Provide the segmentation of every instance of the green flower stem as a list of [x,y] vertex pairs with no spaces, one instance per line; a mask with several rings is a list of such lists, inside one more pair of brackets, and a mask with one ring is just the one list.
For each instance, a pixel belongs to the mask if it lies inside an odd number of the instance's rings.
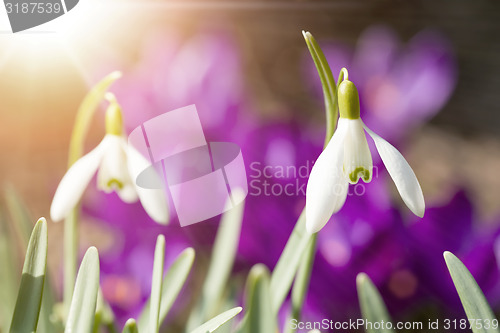
[[336,98],[336,94],[337,90],[335,80],[329,65],[323,52],[314,37],[308,32],[303,32],[303,35],[318,72],[322,85],[323,90],[326,114],[326,124],[325,147],[332,137],[336,127],[338,115],[338,110]]
[[304,254],[304,259],[301,263],[298,270],[293,287],[292,292],[292,318],[300,320],[303,305],[309,284],[316,251],[317,233],[311,236],[311,238]]
[[[324,146],[326,148],[336,128],[338,116],[338,111],[337,86],[329,65],[319,45],[312,35],[308,32],[303,33],[307,45],[317,69],[322,84],[325,102],[326,120],[326,132]],[[316,252],[317,232],[311,236],[303,253],[298,271],[296,275],[292,290],[292,310],[291,319],[300,320],[301,313],[306,294],[309,286],[310,278]],[[347,71],[344,67],[339,74],[339,83],[343,80],[345,75],[347,79]],[[289,332],[295,332],[291,328]],[[304,210],[301,215],[305,216]]]
[[67,316],[71,303],[76,276],[78,253],[78,229],[77,225],[78,215],[78,210],[76,207],[71,213],[69,217],[65,219],[64,230],[64,272],[63,298],[64,308],[64,319]]
[[[112,83],[122,76],[120,72],[113,72],[104,78],[91,89],[82,102],[77,112],[76,118],[70,142],[68,162],[68,168],[80,158],[83,154],[84,142],[94,114]],[[79,209],[77,206],[65,221],[64,230],[64,239],[63,243],[64,251],[64,280],[63,293],[64,315],[66,317],[70,308],[76,277],[78,254],[78,213]]]

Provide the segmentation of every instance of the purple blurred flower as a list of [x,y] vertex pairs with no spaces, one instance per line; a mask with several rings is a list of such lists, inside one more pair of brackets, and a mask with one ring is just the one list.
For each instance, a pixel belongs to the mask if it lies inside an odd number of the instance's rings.
[[[195,34],[192,38],[185,40],[174,32],[153,34],[146,39],[140,51],[139,59],[135,65],[123,70],[123,77],[114,84],[112,89],[123,108],[125,125],[129,131],[157,115],[191,104],[196,104],[206,137],[215,142],[218,138],[237,137],[242,138],[251,121],[249,112],[241,112],[247,105],[243,87],[243,77],[239,54],[235,43],[230,34],[218,31]],[[100,75],[117,69],[115,60],[111,63],[102,65],[96,74]],[[220,131],[223,127],[224,133]]]
[[[231,141],[240,143],[253,122],[247,112],[243,112],[246,107],[240,59],[236,46],[230,35],[218,32],[198,34],[185,42],[175,34],[157,34],[146,40],[135,65],[122,70],[123,78],[116,82],[112,89],[123,109],[125,126],[129,132],[147,120],[177,108],[196,103],[207,141]],[[128,205],[118,201],[116,196],[99,193],[89,193],[84,201],[84,214],[105,222],[113,230],[114,244],[110,251],[101,252],[101,258],[103,294],[113,307],[120,321],[137,314],[150,293],[154,246],[157,235],[161,233],[165,235],[167,244],[166,257],[166,268],[184,248],[194,245],[206,250],[213,240],[216,225],[209,222],[196,228],[180,228],[177,219],[173,218],[167,227],[156,226],[137,205]],[[122,63],[115,59],[112,63],[104,64],[96,72],[96,78],[116,68],[116,63]]]
[[[448,40],[435,31],[426,30],[416,34],[404,47],[399,40],[394,31],[384,26],[373,26],[362,32],[355,50],[337,43],[319,41],[335,77],[343,66],[348,68],[350,78],[356,85],[359,91],[362,116],[365,123],[375,132],[381,134],[390,141],[398,140],[411,128],[429,119],[440,111],[452,93],[456,82],[456,65],[452,50]],[[318,94],[322,93],[318,75],[307,53],[307,76]]]
[[[253,264],[261,262],[273,268],[305,203],[305,185],[313,162],[320,153],[323,141],[317,128],[310,129],[294,121],[263,123],[250,114],[237,49],[230,37],[224,34],[203,34],[183,43],[177,36],[165,35],[147,41],[136,67],[130,70],[124,70],[124,77],[113,89],[122,105],[127,128],[131,130],[146,120],[175,108],[196,103],[208,141],[232,141],[240,145],[247,169],[249,189],[235,271],[245,273]],[[475,229],[470,201],[460,192],[449,204],[427,210],[424,220],[409,225],[407,220],[395,207],[388,184],[390,180],[384,171],[367,186],[362,195],[356,195],[356,188],[351,186],[351,198],[319,235],[317,255],[304,315],[305,319],[329,318],[334,319],[359,318],[359,308],[355,286],[355,276],[360,272],[366,272],[380,288],[391,311],[396,314],[407,314],[415,304],[426,306],[432,302],[444,313],[448,307],[459,310],[459,304],[441,255],[443,250],[452,250],[466,263],[493,300],[500,301],[497,279],[498,271],[493,250],[496,234],[484,238],[484,231]],[[393,34],[385,28],[374,28],[364,34],[354,58],[344,49],[326,45],[324,49],[335,72],[347,65],[351,77],[360,89],[363,116],[369,126],[396,142],[408,130],[434,115],[449,97],[455,83],[454,60],[444,39],[427,31],[415,37],[406,49],[401,49]],[[114,195],[90,192],[84,202],[85,213],[108,223],[115,235],[115,247],[101,256],[103,291],[122,319],[134,314],[148,296],[155,238],[159,232],[166,236],[168,262],[184,248],[190,245],[209,252],[219,218],[181,229],[174,218],[168,228],[155,225],[138,205],[125,205]],[[310,70],[311,79],[318,83],[317,73]],[[126,287],[134,299],[122,292]],[[203,260],[202,250],[196,261]]]

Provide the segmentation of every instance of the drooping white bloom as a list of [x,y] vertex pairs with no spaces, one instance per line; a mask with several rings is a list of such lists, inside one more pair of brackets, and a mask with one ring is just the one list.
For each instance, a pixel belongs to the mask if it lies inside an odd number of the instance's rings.
[[115,191],[124,202],[131,203],[140,200],[142,205],[151,218],[158,223],[164,224],[168,223],[169,213],[165,193],[160,189],[144,189],[137,186],[135,182],[137,172],[143,170],[149,166],[148,161],[134,148],[128,144],[123,134],[122,125],[121,111],[115,99],[110,97],[111,103],[106,114],[106,134],[98,146],[74,163],[63,177],[55,193],[50,210],[50,214],[53,221],[59,221],[67,217],[80,200],[90,181],[97,172],[97,187],[107,193]]
[[355,86],[351,81],[345,80],[339,85],[338,94],[340,116],[336,131],[314,165],[308,180],[306,195],[306,228],[308,232],[313,233],[317,232],[323,228],[333,214],[339,211],[345,203],[349,183],[356,184],[361,177],[366,183],[371,181],[373,167],[371,154],[367,142],[365,131],[371,136],[375,143],[378,152],[388,172],[407,207],[417,216],[423,217],[425,209],[425,203],[420,185],[412,169],[398,150],[389,143],[369,129],[362,121],[359,115],[359,97]]

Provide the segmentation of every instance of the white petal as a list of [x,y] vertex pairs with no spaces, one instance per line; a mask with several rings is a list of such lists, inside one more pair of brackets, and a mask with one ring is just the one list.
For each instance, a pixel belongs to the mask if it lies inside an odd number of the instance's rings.
[[108,142],[103,139],[97,147],[81,158],[72,165],[63,177],[57,189],[52,202],[50,210],[51,219],[56,222],[61,220],[68,216],[71,210],[77,205],[90,181],[97,170],[102,160],[104,151],[107,149]]
[[343,174],[342,169],[344,150],[344,140],[347,129],[347,124],[340,119],[339,124],[335,133],[325,149],[319,156],[312,169],[308,181],[306,192],[306,228],[309,233],[314,233],[323,228],[333,214],[338,211],[342,207],[346,200],[348,184]]
[[[98,173],[98,188],[108,193],[115,191],[119,192],[123,190],[127,187],[134,186],[128,170],[127,163],[127,157],[125,149],[126,143],[125,139],[122,136],[107,134],[104,139],[107,142],[106,147]],[[134,199],[129,195],[129,191],[125,191],[124,197],[130,200]]]
[[363,129],[363,124],[360,118],[356,119],[339,119],[347,124],[348,127],[344,143],[344,155],[343,170],[346,178],[351,184],[356,184],[361,177],[365,183],[371,182],[373,166],[371,154],[368,145],[365,132]]
[[414,172],[408,163],[399,151],[389,143],[371,130],[363,124],[364,128],[374,140],[376,147],[387,170],[394,182],[403,200],[409,209],[416,215],[420,217],[423,217],[425,210],[425,203],[421,187]]
[[129,173],[143,207],[150,217],[156,222],[162,224],[168,224],[169,218],[169,214],[168,203],[163,189],[147,189],[137,186],[136,181],[139,174],[152,164],[138,151],[132,145],[126,145],[127,153],[127,158]]
[[121,200],[127,203],[132,203],[137,202],[139,198],[135,187],[133,184],[127,184],[122,188],[117,190],[117,193]]

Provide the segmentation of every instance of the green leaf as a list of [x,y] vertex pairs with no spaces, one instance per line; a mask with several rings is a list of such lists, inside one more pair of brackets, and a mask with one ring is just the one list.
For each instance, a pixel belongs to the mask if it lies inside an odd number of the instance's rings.
[[29,241],[23,268],[21,282],[11,325],[10,332],[18,332],[23,333],[36,331],[41,306],[47,261],[47,251],[48,247],[47,224],[45,218],[39,219],[34,228]]
[[[16,191],[11,185],[5,185],[5,198],[8,210],[13,223],[10,224],[14,233],[17,244],[22,248],[23,255],[29,241],[31,231],[33,227],[32,219],[27,208],[25,203]],[[44,283],[44,291],[42,299],[42,305],[40,313],[37,332],[40,333],[50,333],[56,331],[50,319],[51,314],[55,303],[54,294],[52,288],[49,271],[46,271]],[[10,301],[4,297],[1,299],[8,303]],[[13,289],[16,290],[17,286]]]
[[[204,322],[219,312],[224,301],[223,295],[227,288],[227,284],[232,270],[239,242],[244,208],[244,202],[222,214],[221,222],[215,240],[211,258],[211,262],[208,271],[207,276],[203,285],[202,294],[200,300],[188,321],[188,331]],[[233,192],[233,195],[237,196],[242,194]]]
[[[356,280],[358,294],[362,315],[365,320],[373,323],[392,322],[382,298],[377,289],[369,277],[363,273],[359,273]],[[388,329],[384,327],[386,329],[367,329],[367,333],[393,333],[393,329]]]
[[[291,301],[292,301],[292,319],[300,320],[301,313],[303,304],[306,296],[309,285],[312,268],[314,261],[314,257],[316,250],[317,232],[311,238],[304,254],[303,253],[303,258],[295,279],[295,281],[293,285]],[[291,325],[289,325],[289,332],[295,332],[295,330],[291,328]]]
[[80,158],[83,154],[84,141],[92,120],[94,114],[109,88],[117,79],[121,77],[121,73],[116,71],[115,71],[105,77],[90,90],[83,100],[78,109],[70,143],[68,166],[70,166]]
[[14,256],[10,251],[14,248],[11,244],[11,239],[7,234],[3,232],[2,224],[0,224],[0,263],[2,263],[2,269],[0,269],[0,299],[2,300],[0,303],[0,332],[7,332],[9,329],[16,300],[16,290],[18,290],[19,286],[17,278],[13,273],[17,271],[12,260]]
[[154,257],[154,261],[152,277],[152,285],[150,299],[150,306],[148,326],[147,332],[154,333],[158,333],[159,329],[159,319],[160,305],[162,293],[163,271],[164,267],[165,247],[165,239],[163,235],[159,235],[157,239]]
[[298,269],[302,256],[306,249],[312,235],[307,232],[305,228],[305,209],[301,214],[283,251],[271,275],[270,287],[272,303],[272,310],[276,317],[280,308],[289,292]]
[[124,326],[122,333],[139,333],[136,322],[134,319],[128,319]]
[[220,314],[212,319],[208,321],[191,332],[192,333],[211,333],[216,331],[220,327],[230,320],[242,311],[242,307],[237,307],[232,309],[231,309]]
[[99,286],[99,278],[100,274],[99,263],[99,256],[96,247],[90,247],[85,254],[79,269],[66,325],[65,333],[89,333],[93,330]]
[[94,326],[94,333],[101,332],[101,327],[107,327],[109,332],[116,332],[115,321],[114,313],[109,305],[103,297],[101,288],[99,288],[96,307]]
[[[190,272],[195,258],[195,251],[191,248],[187,248],[179,255],[170,267],[164,278],[163,283],[159,319],[159,325],[163,322],[176,299],[185,283]],[[148,301],[142,311],[138,321],[139,331],[143,332],[147,332],[148,318],[150,311],[150,306],[151,300]]]
[[262,332],[276,332],[277,328],[276,316],[272,310],[272,305],[270,291],[269,287],[270,283],[269,271],[263,264],[258,264],[253,266],[248,276],[246,288],[246,309],[248,316],[243,331],[247,333]]
[[491,325],[487,328],[485,328],[487,322],[491,322],[496,319],[496,318],[483,293],[472,275],[462,262],[453,254],[449,251],[444,252],[444,257],[453,281],[458,293],[472,329],[473,333],[497,333],[500,331]]
[[43,295],[39,321],[38,326],[37,333],[51,333],[56,331],[55,327],[51,319],[50,319],[56,302],[55,301],[54,294],[51,283],[50,275],[47,270],[44,285],[44,291]]

